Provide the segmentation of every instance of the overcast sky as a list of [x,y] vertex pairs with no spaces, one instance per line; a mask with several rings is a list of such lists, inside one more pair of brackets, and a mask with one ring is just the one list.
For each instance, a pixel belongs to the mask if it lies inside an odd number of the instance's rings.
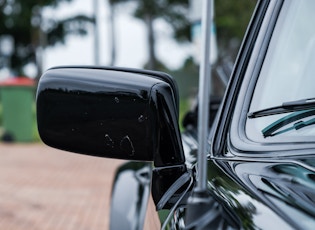
[[[116,65],[120,66],[138,68],[142,68],[147,59],[147,48],[145,27],[142,21],[135,19],[132,15],[128,14],[128,9],[120,7],[118,13],[116,21],[117,25],[117,60]],[[44,69],[54,66],[61,65],[92,65],[94,60],[93,51],[93,40],[92,33],[86,37],[82,37],[72,36],[68,37],[65,45],[58,45],[53,48],[46,49],[44,61]],[[175,69],[180,67],[191,51],[190,45],[178,45],[171,37],[171,29],[162,21],[158,21],[154,24],[157,31],[157,57],[170,68]],[[99,16],[100,42],[100,65],[108,65],[110,61],[110,51],[108,19],[109,11],[106,0],[99,0]],[[83,13],[92,16],[93,10],[92,0],[73,0],[73,3],[63,3],[56,9],[49,9],[45,11],[44,17],[58,17],[60,18],[79,13]]]

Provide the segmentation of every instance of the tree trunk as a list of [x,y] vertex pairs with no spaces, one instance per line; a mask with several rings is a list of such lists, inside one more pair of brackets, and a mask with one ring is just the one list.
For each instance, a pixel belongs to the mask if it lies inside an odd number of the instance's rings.
[[145,21],[146,23],[148,40],[149,50],[149,56],[148,65],[148,69],[155,70],[156,68],[156,64],[155,45],[155,39],[153,25],[153,20],[152,16],[147,14],[145,17]]
[[111,49],[111,53],[110,66],[114,66],[116,61],[116,37],[115,20],[115,6],[116,5],[112,4],[110,6],[110,33]]
[[99,53],[100,49],[99,42],[99,30],[98,19],[99,21],[98,12],[99,12],[98,5],[98,0],[94,0],[93,3],[93,9],[95,18],[94,25],[94,59],[94,65],[98,66],[99,64],[100,66],[100,57]]

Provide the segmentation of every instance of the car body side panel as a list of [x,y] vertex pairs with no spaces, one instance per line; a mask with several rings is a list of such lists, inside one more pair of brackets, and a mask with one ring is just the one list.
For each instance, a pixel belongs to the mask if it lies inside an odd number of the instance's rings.
[[255,149],[250,151],[245,148],[247,144],[241,137],[238,141],[244,145],[232,143],[231,139],[235,138],[241,131],[231,126],[230,122],[237,112],[243,108],[235,103],[238,99],[240,104],[247,103],[243,101],[251,99],[245,97],[246,90],[253,90],[245,87],[241,89],[247,72],[254,76],[254,70],[259,71],[259,67],[265,55],[273,29],[283,3],[281,0],[273,1],[260,1],[246,36],[232,75],[230,84],[223,102],[222,110],[219,115],[211,153],[208,170],[208,179],[210,188],[228,209],[239,217],[242,223],[242,227],[246,229],[265,229],[276,228],[271,224],[275,222],[278,229],[311,229],[314,224],[315,209],[313,203],[314,196],[313,187],[314,169],[313,156],[306,159],[297,156],[285,157],[279,157],[282,153],[278,149],[270,148],[272,152],[264,154],[259,152],[260,148],[257,144]]
[[[256,12],[252,20],[246,36],[234,70],[232,76],[230,84],[223,102],[222,108],[214,126],[217,132],[210,132],[216,136],[210,136],[210,142],[213,143],[209,157],[208,164],[208,188],[218,207],[222,209],[219,216],[215,221],[220,223],[221,229],[275,229],[275,222],[278,229],[287,229],[300,228],[305,225],[298,224],[285,214],[288,210],[278,208],[271,200],[265,197],[271,194],[273,196],[278,192],[277,196],[282,198],[280,203],[286,203],[283,195],[267,184],[256,182],[271,175],[268,166],[268,162],[256,160],[254,164],[252,159],[238,157],[234,157],[234,151],[233,147],[229,146],[228,134],[230,126],[230,122],[235,108],[235,104],[242,82],[242,78],[247,70],[250,59],[254,56],[253,52],[261,26],[267,26],[273,17],[274,11],[282,2],[279,0],[274,1],[259,1],[257,5]],[[177,209],[173,223],[169,224],[175,229],[185,227],[185,206]],[[197,145],[193,148],[198,148],[197,136],[191,135],[186,139],[184,134],[183,139]],[[187,164],[194,165],[195,156],[192,154],[187,158],[187,145],[184,144],[186,159],[193,159]],[[305,221],[308,216],[301,214]],[[207,226],[217,226],[217,223],[210,224]],[[273,189],[273,193],[269,192]]]
[[129,162],[124,164],[117,170],[112,190],[110,220],[110,229],[114,230],[118,229],[135,230],[139,229],[143,229],[146,213],[150,191],[151,171],[152,171],[150,163]]
[[[234,166],[237,165],[239,170],[241,166],[249,165],[250,162],[236,161],[229,159],[220,158],[214,159],[208,159],[208,186],[209,190],[219,207],[222,208],[220,215],[215,221],[216,227],[219,221],[220,229],[273,229],[276,222],[280,229],[292,229],[293,223],[281,215],[282,213],[275,210],[270,207],[271,203],[263,197],[259,190],[255,186],[251,186],[248,180],[244,180],[247,174],[255,174],[257,165],[254,167],[246,167],[247,172],[240,172],[235,170]],[[187,131],[182,136],[188,167],[193,167],[196,163],[196,148],[198,148],[197,138],[194,134]],[[182,206],[175,211],[173,221],[167,224],[172,229],[181,229],[185,228],[185,217],[186,207]],[[264,167],[261,162],[261,167]]]
[[236,216],[240,222],[240,228],[245,229],[273,229],[276,222],[279,229],[292,229],[293,226],[298,227],[292,221],[284,216],[280,211],[273,207],[269,201],[265,199],[261,191],[248,180],[250,174],[256,175],[258,165],[262,166],[262,163],[257,162],[257,165],[248,164],[251,166],[246,168],[247,171],[238,171],[236,174],[234,166],[238,164],[238,167],[245,166],[246,162],[234,162],[231,166],[231,161],[226,161],[221,159],[219,160],[210,160],[208,166],[209,170],[208,175],[208,185],[210,190],[217,198],[220,204],[227,209],[231,216],[231,217]]
[[[213,211],[220,214],[214,220],[214,226],[220,225],[220,229],[309,229],[315,226],[315,207],[314,203],[315,191],[314,183],[315,177],[315,164],[314,157],[297,157],[283,158],[260,155],[256,156],[251,152],[239,149],[232,145],[230,136],[236,133],[231,132],[231,121],[237,109],[236,103],[238,96],[244,93],[240,91],[246,72],[249,68],[254,68],[250,63],[264,56],[263,52],[268,48],[262,45],[262,40],[267,39],[270,34],[263,33],[273,26],[279,10],[283,1],[279,0],[270,1],[266,0],[258,2],[255,15],[253,17],[233,72],[227,92],[210,136],[209,145],[210,152],[208,162],[208,189],[215,201],[216,206],[220,211]],[[189,170],[196,168],[198,143],[195,126],[191,126],[182,134],[182,138],[186,161],[186,165]],[[186,204],[176,206],[174,213],[170,213],[174,218],[166,224],[168,229],[185,229]],[[264,36],[259,38],[259,33]],[[259,51],[255,50],[258,45]],[[207,226],[211,226],[211,222]]]

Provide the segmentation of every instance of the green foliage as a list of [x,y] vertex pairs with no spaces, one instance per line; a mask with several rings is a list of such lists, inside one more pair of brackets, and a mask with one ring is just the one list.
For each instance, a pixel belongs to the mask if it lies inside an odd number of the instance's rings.
[[47,39],[47,43],[50,47],[58,43],[64,43],[66,35],[70,34],[77,35],[86,35],[87,33],[87,23],[92,23],[95,21],[91,18],[83,15],[78,15],[73,17],[64,19],[57,21],[52,21],[53,26],[46,31]]
[[216,0],[215,3],[215,19],[217,31],[218,41],[219,47],[225,51],[229,50],[230,43],[232,39],[236,39],[240,41],[243,37],[245,32],[251,16],[253,12],[256,2],[255,0],[240,0],[236,1],[228,0]]
[[[49,46],[53,46],[59,42],[64,43],[66,36],[70,34],[83,35],[87,34],[87,24],[93,22],[93,18],[90,18],[84,15],[78,15],[68,18],[59,20],[54,18],[47,19],[42,17],[42,10],[46,7],[57,7],[60,2],[70,2],[73,0],[40,0],[42,1],[34,0],[7,0],[5,1],[0,1],[0,35],[11,35],[14,39],[15,51],[11,59],[11,66],[15,74],[22,74],[22,69],[26,64],[35,63],[36,59],[35,56],[36,50],[40,45]],[[45,39],[41,40],[43,35],[45,36]]]
[[185,41],[190,40],[190,23],[188,19],[189,4],[189,0],[158,0],[160,1],[154,0],[138,0],[138,6],[134,14],[138,19],[145,20],[147,15],[149,15],[155,19],[160,18],[166,21],[173,28],[174,32],[174,37],[179,41]]
[[199,74],[199,70],[198,68],[193,61],[193,60],[190,56],[185,62],[182,68],[178,70],[174,71],[168,71],[168,72],[175,80],[177,84],[179,92],[180,99],[179,112],[179,120],[180,130],[184,130],[183,125],[182,127],[183,120],[187,112],[191,110],[192,108],[192,103],[194,100],[197,94],[198,86]]
[[[230,56],[234,59],[238,50],[240,42],[243,37],[249,21],[257,1],[253,0],[215,0],[215,19],[219,50],[219,56]],[[109,0],[112,6],[133,1],[137,3],[136,9],[134,12],[134,16],[146,22],[148,16],[154,20],[158,18],[161,18],[167,22],[173,28],[174,34],[174,38],[178,41],[191,41],[191,30],[188,16],[189,14],[189,0]],[[237,41],[236,45],[231,42],[233,41]]]
[[[149,15],[154,18],[163,18],[166,16],[172,16],[169,14],[182,14],[184,9],[185,11],[188,10],[189,4],[189,0],[109,0],[110,4],[114,6],[122,3],[126,3],[132,1],[136,2],[137,3],[137,7],[134,13],[135,16],[143,20],[145,15]],[[186,18],[185,16],[185,20],[187,20]]]

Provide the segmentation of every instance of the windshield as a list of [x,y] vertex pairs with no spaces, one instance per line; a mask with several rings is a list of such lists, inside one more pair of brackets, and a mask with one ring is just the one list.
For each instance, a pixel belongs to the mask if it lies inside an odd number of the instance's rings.
[[[315,21],[315,1],[295,0],[291,0],[284,3],[271,39],[255,88],[249,110],[250,112],[257,111],[272,107],[280,106],[285,102],[293,101],[315,97],[315,31],[314,27]],[[314,122],[307,122],[314,118],[314,113],[302,117],[294,114],[294,110],[286,114],[272,114],[268,116],[253,118],[247,118],[246,127],[246,134],[248,138],[257,141],[271,141],[275,139],[278,141],[292,141],[292,138],[296,138],[315,135],[315,127]],[[297,124],[303,122],[303,127]],[[290,118],[288,122],[287,118]]]

